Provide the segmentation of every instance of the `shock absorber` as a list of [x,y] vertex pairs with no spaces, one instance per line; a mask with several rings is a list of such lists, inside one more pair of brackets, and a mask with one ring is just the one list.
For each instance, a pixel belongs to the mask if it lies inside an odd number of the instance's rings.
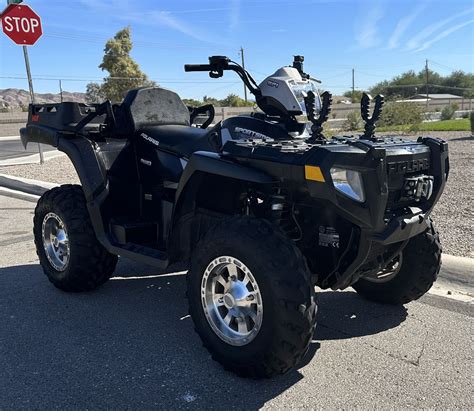
[[295,241],[299,241],[302,237],[301,229],[295,215],[294,205],[290,205],[286,200],[284,196],[280,195],[274,195],[271,199],[271,219],[274,224],[278,225],[285,234],[288,237]]

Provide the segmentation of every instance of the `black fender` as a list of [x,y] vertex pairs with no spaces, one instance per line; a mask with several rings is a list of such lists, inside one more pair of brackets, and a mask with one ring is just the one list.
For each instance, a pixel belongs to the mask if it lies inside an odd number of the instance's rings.
[[71,161],[79,177],[84,194],[94,230],[99,241],[108,251],[117,254],[119,253],[119,249],[113,246],[106,232],[102,216],[101,209],[108,196],[107,178],[104,170],[101,166],[93,147],[92,142],[83,137],[73,134],[62,133],[48,127],[37,125],[29,125],[20,130],[22,144],[26,148],[28,143],[32,142],[50,145],[65,153]]
[[50,145],[65,153],[69,158],[73,164],[79,177],[87,202],[91,201],[107,188],[107,179],[106,174],[97,157],[91,141],[83,137],[73,134],[62,133],[48,127],[37,125],[30,125],[20,130],[22,144],[26,148],[28,143],[32,142]]
[[274,178],[260,170],[234,162],[217,153],[211,152],[200,151],[194,153],[187,164],[181,177],[178,186],[175,199],[175,213],[179,208],[185,191],[189,188],[189,184],[193,177],[198,173],[211,176],[218,176],[250,183],[259,184],[273,184],[278,182]]
[[54,146],[52,147],[57,147],[59,138],[57,130],[45,126],[35,125],[28,125],[20,129],[20,137],[23,145],[26,150],[28,142],[34,142]]
[[168,240],[168,248],[171,261],[187,261],[194,246],[208,229],[219,220],[229,215],[236,213],[240,204],[239,196],[249,186],[266,186],[270,190],[278,182],[263,171],[231,161],[221,154],[209,152],[197,152],[192,155],[181,176],[175,198],[175,205]]

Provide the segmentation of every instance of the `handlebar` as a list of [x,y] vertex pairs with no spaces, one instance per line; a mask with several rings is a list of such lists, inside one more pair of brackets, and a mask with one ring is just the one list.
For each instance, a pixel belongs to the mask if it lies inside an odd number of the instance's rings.
[[261,96],[261,92],[257,84],[250,74],[242,67],[238,64],[232,61],[228,57],[222,56],[211,56],[209,59],[209,64],[185,64],[184,68],[185,72],[208,71],[211,78],[219,78],[223,76],[223,71],[233,71],[237,73],[251,93],[255,95],[257,99]]

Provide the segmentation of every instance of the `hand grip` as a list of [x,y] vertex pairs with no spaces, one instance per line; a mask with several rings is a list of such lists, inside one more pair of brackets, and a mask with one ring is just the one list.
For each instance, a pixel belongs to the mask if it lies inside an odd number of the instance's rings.
[[211,65],[207,64],[185,64],[184,67],[185,72],[200,71],[211,71],[212,69]]

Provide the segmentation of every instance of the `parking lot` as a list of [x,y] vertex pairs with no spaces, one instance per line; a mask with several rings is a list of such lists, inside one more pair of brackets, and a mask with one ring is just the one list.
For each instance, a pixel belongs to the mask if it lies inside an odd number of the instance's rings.
[[121,259],[115,277],[98,291],[82,294],[66,294],[50,285],[37,262],[31,231],[34,204],[0,196],[0,364],[0,409],[63,408],[146,408],[292,408],[404,408],[408,407],[473,409],[472,365],[473,305],[429,294],[404,308],[384,306],[364,301],[351,291],[320,293],[317,331],[309,353],[299,369],[273,380],[255,381],[241,379],[225,371],[211,359],[193,330],[184,295],[184,272],[160,275],[152,268]]

